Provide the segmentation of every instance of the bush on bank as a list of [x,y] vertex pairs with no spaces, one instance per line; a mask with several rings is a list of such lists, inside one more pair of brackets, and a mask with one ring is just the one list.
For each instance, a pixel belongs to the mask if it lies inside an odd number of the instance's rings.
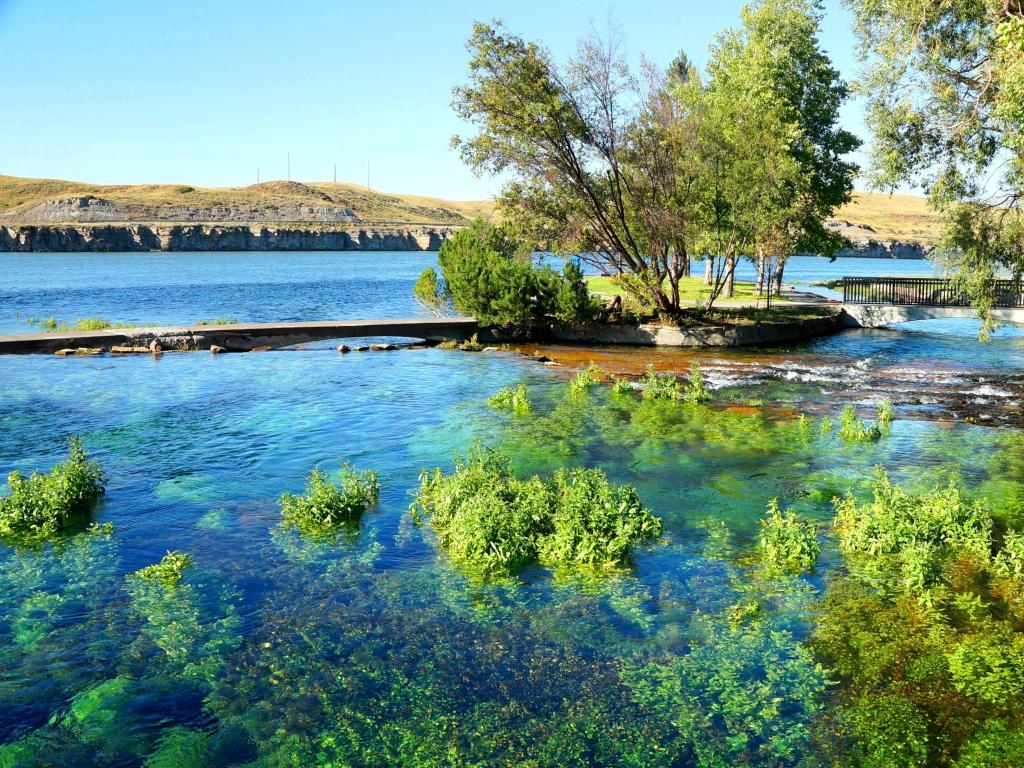
[[69,455],[67,459],[53,468],[48,474],[33,472],[28,478],[16,470],[8,476],[9,495],[0,497],[0,536],[38,538],[50,537],[86,519],[104,490],[105,476],[98,463],[89,459],[79,437],[71,437]]
[[580,268],[568,262],[560,273],[546,267],[534,267],[527,250],[503,228],[478,219],[443,243],[437,256],[441,277],[432,267],[425,270],[414,285],[413,293],[420,303],[437,312],[448,310],[475,317],[483,325],[499,326],[513,333],[522,334],[549,318],[567,322],[583,322],[596,317],[597,305],[590,296]]
[[418,520],[428,519],[442,550],[459,563],[487,573],[508,574],[533,561],[554,567],[612,569],[628,563],[633,545],[656,538],[661,532],[661,521],[642,506],[633,486],[612,484],[599,469],[561,469],[548,478],[519,479],[512,473],[509,460],[491,449],[476,448],[457,460],[454,473],[446,475],[439,468],[424,473],[411,511]]

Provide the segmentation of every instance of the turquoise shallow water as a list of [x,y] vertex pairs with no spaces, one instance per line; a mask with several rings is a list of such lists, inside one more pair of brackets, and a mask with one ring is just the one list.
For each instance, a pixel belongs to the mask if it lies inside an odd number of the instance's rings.
[[[47,468],[64,456],[67,435],[79,434],[111,478],[94,518],[115,525],[112,537],[85,533],[31,550],[0,544],[0,765],[694,765],[694,754],[652,686],[651,676],[682,659],[715,670],[743,661],[742,680],[759,679],[767,659],[782,658],[803,675],[772,679],[770,689],[785,704],[774,722],[796,730],[814,725],[802,691],[824,683],[824,674],[800,664],[815,600],[840,559],[826,535],[816,571],[798,578],[766,578],[751,561],[759,520],[772,497],[819,521],[829,520],[833,495],[862,490],[873,466],[884,465],[898,481],[916,484],[960,478],[976,493],[997,496],[1005,519],[1021,513],[1020,432],[950,420],[947,404],[897,402],[900,418],[878,443],[850,445],[821,430],[817,415],[835,415],[846,399],[870,408],[876,396],[899,383],[929,391],[1004,386],[1010,394],[980,408],[1020,409],[1013,388],[1024,370],[1021,338],[1006,332],[989,347],[975,347],[967,326],[939,327],[913,333],[858,333],[761,353],[703,355],[717,398],[710,409],[611,396],[604,386],[581,398],[569,396],[568,368],[546,367],[516,354],[420,350],[341,356],[327,349],[232,355],[168,354],[160,358],[0,357],[0,470]],[[407,511],[422,469],[452,466],[453,455],[479,441],[506,451],[521,474],[577,465],[603,467],[614,481],[634,483],[644,503],[664,519],[664,538],[635,552],[633,569],[614,578],[586,581],[532,566],[514,583],[481,582],[462,573],[437,550],[431,532],[414,524]],[[379,471],[382,495],[354,530],[332,542],[311,541],[280,525],[280,493],[300,490],[311,467],[330,471],[342,460]],[[196,559],[182,586],[170,594],[126,577],[170,550],[188,551]],[[486,397],[518,381],[526,383],[537,416],[525,421],[487,408]],[[716,683],[693,676],[682,696],[710,708]],[[729,617],[756,602],[767,619],[739,631]],[[712,724],[688,726],[706,740],[728,738]],[[796,765],[763,755],[751,764]],[[798,757],[813,756],[811,743],[799,742]],[[147,310],[172,313],[171,299]],[[765,407],[734,407],[760,397]],[[686,370],[682,357],[664,366]]]

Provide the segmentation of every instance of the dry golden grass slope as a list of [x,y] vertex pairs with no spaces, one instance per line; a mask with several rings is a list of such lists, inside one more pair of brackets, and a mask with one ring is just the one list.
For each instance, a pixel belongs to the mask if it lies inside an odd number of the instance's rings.
[[938,214],[929,207],[926,199],[918,196],[855,192],[852,201],[835,212],[833,218],[871,227],[873,232],[864,231],[863,237],[878,240],[893,240],[928,243],[933,243],[940,235],[940,224]]
[[[77,197],[92,196],[131,209],[133,221],[147,221],[147,215],[161,208],[256,210],[302,205],[331,209],[350,208],[360,221],[368,223],[401,222],[459,226],[477,216],[492,217],[495,207],[493,201],[454,201],[424,196],[382,193],[347,183],[272,181],[246,187],[203,188],[186,185],[103,185],[57,180],[20,178],[0,175],[0,221],[32,221],[32,210],[46,202]],[[938,236],[938,219],[922,197],[856,192],[852,202],[838,210],[833,218],[857,225],[842,230],[853,238],[931,242]]]
[[289,206],[314,206],[328,210],[350,208],[360,220],[368,223],[389,222],[460,225],[479,215],[489,216],[493,210],[493,201],[452,201],[423,196],[383,193],[344,183],[304,183],[281,181],[272,181],[240,188],[205,188],[186,185],[101,185],[59,180],[22,178],[0,175],[0,217],[9,221],[32,221],[32,210],[44,203],[78,197],[92,196],[132,210],[132,221],[147,221],[146,215],[161,208],[226,209],[241,211]]

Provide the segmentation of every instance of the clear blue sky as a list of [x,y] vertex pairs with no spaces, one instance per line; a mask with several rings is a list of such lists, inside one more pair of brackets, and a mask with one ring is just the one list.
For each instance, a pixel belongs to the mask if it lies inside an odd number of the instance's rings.
[[[0,49],[4,68],[0,77],[0,173],[110,183],[190,183],[209,187],[253,184],[259,167],[262,180],[285,177],[288,151],[294,180],[329,180],[336,162],[338,179],[365,184],[368,159],[374,189],[466,199],[490,196],[499,186],[494,180],[475,179],[448,147],[451,135],[464,129],[449,108],[452,87],[465,79],[467,54],[463,46],[474,20],[501,18],[518,34],[544,42],[562,60],[592,24],[605,29],[611,18],[623,33],[628,54],[666,65],[681,48],[701,64],[715,32],[738,23],[739,1],[570,2],[527,0],[512,2],[386,2],[315,0],[287,3],[258,0],[0,0]],[[828,0],[821,39],[845,78],[852,79],[857,71],[849,15],[836,0]],[[846,126],[863,136],[860,104],[847,105]]]

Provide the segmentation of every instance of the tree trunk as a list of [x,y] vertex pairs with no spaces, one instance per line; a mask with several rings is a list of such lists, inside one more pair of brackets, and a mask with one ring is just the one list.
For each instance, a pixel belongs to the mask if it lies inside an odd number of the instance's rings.
[[734,254],[730,254],[727,258],[726,265],[726,270],[725,283],[722,295],[725,298],[733,298],[734,292],[736,258]]
[[763,296],[765,288],[766,268],[764,253],[759,253],[758,260],[757,282],[756,284],[758,296]]
[[709,254],[706,257],[706,262],[704,283],[709,286],[713,284],[714,262],[715,260],[713,255]]
[[683,260],[682,271],[682,277],[691,277],[691,266],[690,259],[688,255],[686,255]]
[[781,290],[785,263],[784,259],[780,258],[775,269],[773,280],[773,291],[775,296],[781,296]]

